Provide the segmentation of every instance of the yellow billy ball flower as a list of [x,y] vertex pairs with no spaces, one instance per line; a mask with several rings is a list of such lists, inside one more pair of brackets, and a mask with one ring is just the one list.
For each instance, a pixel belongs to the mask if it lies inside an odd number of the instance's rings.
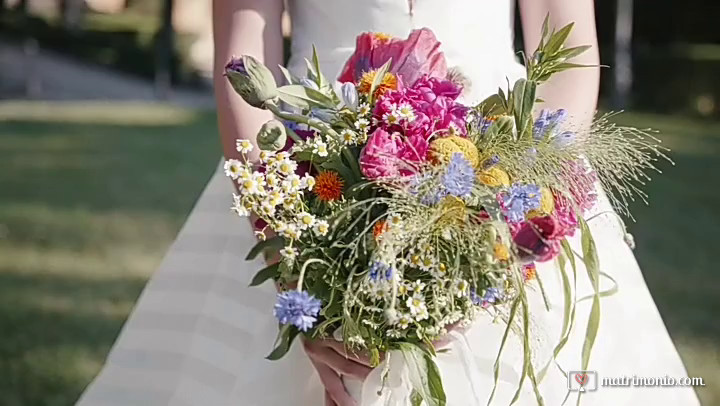
[[509,258],[509,251],[507,246],[501,243],[496,243],[494,247],[494,254],[497,259],[503,261],[507,261]]
[[439,206],[442,211],[441,217],[439,220],[439,224],[443,224],[447,225],[454,224],[460,224],[464,223],[466,216],[466,206],[462,199],[453,196],[445,197]]
[[479,164],[479,153],[477,148],[472,141],[466,138],[458,136],[449,136],[447,137],[437,138],[430,143],[430,148],[428,152],[430,159],[434,162],[449,162],[452,157],[455,153],[462,153],[464,157],[473,167],[477,167]]
[[511,182],[507,173],[501,169],[497,167],[492,167],[486,170],[479,173],[477,179],[482,183],[490,187],[509,186]]
[[538,209],[529,211],[527,215],[527,219],[544,215],[548,215],[552,213],[554,209],[554,198],[552,193],[550,189],[546,187],[541,187],[541,207]]

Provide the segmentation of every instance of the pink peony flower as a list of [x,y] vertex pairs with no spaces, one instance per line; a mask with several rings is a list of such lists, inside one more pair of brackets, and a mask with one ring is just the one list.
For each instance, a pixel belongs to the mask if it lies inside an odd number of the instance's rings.
[[555,193],[553,194],[555,205],[552,215],[558,228],[558,234],[564,236],[573,236],[578,226],[577,215],[574,210],[570,201],[564,196]]
[[[461,135],[465,135],[466,131],[465,119],[468,108],[456,102],[461,90],[458,86],[450,81],[424,76],[412,86],[408,87],[402,86],[397,90],[386,93],[378,102],[373,113],[382,128],[389,132],[400,131],[409,136],[414,135],[424,137],[427,141],[436,131],[450,129],[451,127]],[[386,114],[390,113],[400,105],[409,104],[413,109],[416,118],[411,122],[402,121],[389,127],[383,120]]]
[[396,74],[407,84],[413,84],[424,75],[432,77],[445,78],[447,74],[447,64],[443,53],[439,50],[440,44],[431,30],[424,28],[412,31],[407,39],[387,38],[386,36],[375,33],[364,33],[357,37],[355,51],[346,63],[338,79],[341,82],[351,82],[356,83],[363,73],[379,68],[392,58],[391,72]]
[[423,162],[427,154],[428,144],[424,138],[417,135],[403,136],[398,133],[389,133],[380,127],[374,131],[360,155],[359,161],[362,172],[368,179],[375,179],[392,176],[405,176],[413,173],[412,162]]
[[560,252],[560,240],[563,236],[558,233],[559,229],[554,218],[550,216],[544,216],[542,217],[535,217],[522,224],[513,237],[514,241],[518,248],[520,259],[527,263],[534,261],[543,262],[547,261],[555,257]]

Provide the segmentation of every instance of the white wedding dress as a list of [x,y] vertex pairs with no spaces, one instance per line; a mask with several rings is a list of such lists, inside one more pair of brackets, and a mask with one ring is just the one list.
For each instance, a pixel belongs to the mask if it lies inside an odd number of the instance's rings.
[[[288,355],[279,362],[265,361],[278,331],[272,313],[276,293],[270,283],[256,289],[247,286],[252,274],[264,265],[259,261],[245,262],[244,257],[255,241],[247,222],[230,213],[232,184],[217,170],[163,262],[146,287],[109,356],[106,365],[77,403],[81,406],[322,406],[323,388],[297,341]],[[354,48],[357,33],[376,30],[404,38],[413,28],[430,27],[440,40],[449,66],[458,66],[473,81],[468,101],[478,101],[524,73],[513,52],[512,9],[511,0],[416,0],[413,4],[405,0],[290,0],[293,27],[291,72],[304,74],[304,57],[308,56],[313,43],[317,48],[325,75],[335,78]],[[622,230],[610,214],[591,221],[591,227],[597,241],[601,267],[618,281],[620,292],[601,301],[602,320],[589,367],[602,377],[653,376],[683,377],[687,374],[650,295],[631,250],[624,241]],[[492,365],[505,326],[482,316],[466,333],[468,348],[461,339],[451,344],[449,353],[440,355],[438,361],[450,406],[486,404],[493,382]],[[560,279],[551,262],[538,269],[553,308],[546,313],[537,294],[532,294],[535,364],[543,366],[560,334],[563,298]],[[659,405],[690,406],[699,404],[692,387],[600,388],[583,396],[583,405]],[[521,369],[520,345],[515,337],[505,350],[495,404],[508,405],[516,387]],[[576,330],[557,361],[566,370],[580,370],[581,351],[590,302],[579,302]],[[539,387],[547,405],[560,405],[567,392],[568,378],[556,368],[552,368]],[[578,270],[577,298],[592,292],[583,268]],[[518,405],[535,405],[535,398],[527,381]],[[354,395],[360,392],[360,383],[347,382]],[[609,211],[607,200],[602,198],[597,211]],[[373,404],[366,398],[362,404]]]

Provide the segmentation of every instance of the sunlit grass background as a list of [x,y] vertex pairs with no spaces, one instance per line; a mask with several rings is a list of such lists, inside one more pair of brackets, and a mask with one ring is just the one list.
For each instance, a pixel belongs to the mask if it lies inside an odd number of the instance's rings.
[[[217,163],[220,153],[213,112],[188,110],[149,104],[57,104],[0,102],[0,406],[44,406],[71,405],[99,368],[148,277],[161,259]],[[716,312],[720,307],[720,274],[711,259],[720,241],[720,188],[720,123],[672,116],[625,114],[621,122],[660,130],[663,141],[672,149],[676,167],[663,163],[664,174],[648,186],[653,205],[633,207],[639,223],[630,225],[638,243],[637,253],[647,281],[670,332],[692,376],[704,377],[707,387],[697,390],[705,405],[720,405],[720,326]]]

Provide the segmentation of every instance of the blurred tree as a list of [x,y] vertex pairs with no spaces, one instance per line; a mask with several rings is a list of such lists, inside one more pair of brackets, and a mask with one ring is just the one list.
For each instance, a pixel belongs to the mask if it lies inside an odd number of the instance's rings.
[[155,80],[155,90],[158,98],[165,99],[169,97],[172,86],[172,65],[175,58],[174,39],[174,32],[172,20],[174,0],[164,0],[163,2],[161,26],[155,36],[156,42],[156,57]]
[[63,27],[72,32],[78,32],[81,28],[86,6],[84,0],[61,0],[60,4],[61,18]]
[[633,77],[632,66],[632,44],[633,22],[633,0],[617,0],[617,4],[615,20],[615,37],[614,78],[613,101],[613,107],[617,109],[622,109],[627,107],[632,86]]

